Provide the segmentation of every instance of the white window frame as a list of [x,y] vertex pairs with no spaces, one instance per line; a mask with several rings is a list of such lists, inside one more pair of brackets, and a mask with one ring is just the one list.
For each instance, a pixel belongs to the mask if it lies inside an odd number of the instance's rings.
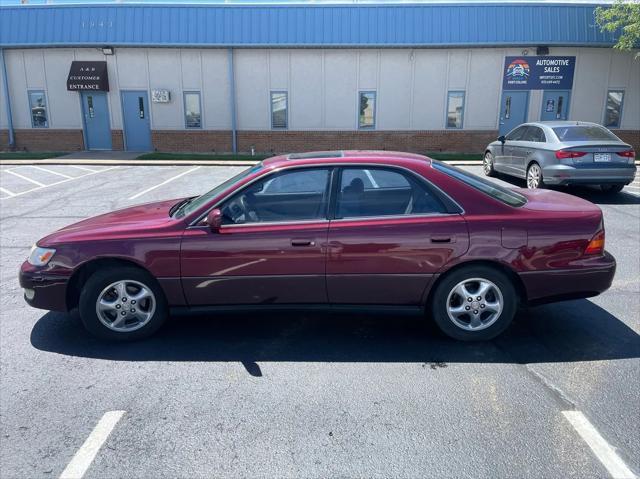
[[[602,125],[606,128],[611,129],[620,129],[622,124],[625,98],[626,94],[625,88],[607,88],[605,97],[603,117]],[[620,106],[619,117],[619,124],[615,126],[606,125],[607,111],[607,107],[609,95],[610,92],[618,92],[622,93],[622,98]]]
[[[356,118],[358,130],[375,130],[377,126],[377,112],[378,98],[376,90],[359,90],[357,98],[357,106],[356,110],[357,118]],[[365,94],[373,94],[374,101],[373,112],[373,125],[368,125],[362,126],[360,122],[360,111],[361,97]]]
[[[48,98],[45,89],[28,89],[27,92],[28,108],[31,125],[32,129],[45,129],[50,127],[50,113],[48,103]],[[42,126],[37,126],[34,124],[32,111],[31,96],[32,93],[42,93],[45,103],[46,121],[46,125]]]
[[[445,115],[445,129],[456,130],[460,130],[464,128],[465,117],[466,101],[466,90],[447,90],[447,97]],[[451,96],[451,94],[462,94],[461,122],[460,126],[449,126],[448,121],[449,108]]]
[[[271,90],[269,96],[270,125],[272,130],[288,130],[289,126],[289,96],[287,90]],[[273,97],[278,94],[285,94],[285,126],[274,126],[273,118],[274,120]]]

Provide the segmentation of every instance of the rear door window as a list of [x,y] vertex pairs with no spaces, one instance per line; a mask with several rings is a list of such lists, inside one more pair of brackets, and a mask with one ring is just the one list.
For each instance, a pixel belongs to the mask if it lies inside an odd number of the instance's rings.
[[372,217],[441,213],[446,211],[440,199],[431,192],[427,185],[403,173],[391,169],[368,167],[343,168],[339,185],[336,209],[336,218]]
[[513,141],[519,141],[527,130],[527,126],[520,126],[513,130],[509,133],[506,136],[506,140]]
[[546,142],[546,138],[544,132],[541,128],[534,126],[528,126],[521,139],[521,141],[540,142]]

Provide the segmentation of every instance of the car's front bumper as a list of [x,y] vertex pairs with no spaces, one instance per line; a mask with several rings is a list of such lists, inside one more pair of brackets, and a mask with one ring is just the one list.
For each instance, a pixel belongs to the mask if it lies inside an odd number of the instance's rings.
[[589,163],[590,164],[562,165],[550,165],[543,168],[543,179],[546,184],[553,185],[590,184],[596,185],[607,184],[630,184],[634,179],[637,167],[633,164],[613,163],[603,163],[599,164]]
[[24,299],[30,306],[41,309],[56,311],[67,311],[67,302],[66,300],[67,286],[69,278],[65,276],[55,275],[44,272],[26,262],[22,266],[19,275],[19,282],[24,291]]
[[524,284],[527,295],[528,302],[534,304],[569,299],[585,298],[595,296],[607,290],[612,284],[616,269],[616,260],[611,254],[605,251],[604,255],[591,258],[586,258],[575,262],[570,269],[521,272],[520,276]]

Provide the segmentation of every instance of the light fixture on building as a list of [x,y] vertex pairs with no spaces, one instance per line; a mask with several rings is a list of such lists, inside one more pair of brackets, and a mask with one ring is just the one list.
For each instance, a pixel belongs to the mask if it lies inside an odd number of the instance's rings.
[[524,49],[523,51],[522,49],[522,55],[524,56],[528,55],[529,51],[528,49]]
[[547,46],[538,46],[536,49],[536,54],[539,55],[548,55],[549,53],[549,47]]
[[105,55],[112,55],[114,54],[114,50],[113,47],[105,46],[106,47],[102,47],[102,53]]

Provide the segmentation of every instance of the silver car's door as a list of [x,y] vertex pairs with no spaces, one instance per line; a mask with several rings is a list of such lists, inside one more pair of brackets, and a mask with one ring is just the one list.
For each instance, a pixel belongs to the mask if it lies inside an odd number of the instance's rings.
[[533,141],[537,127],[532,126],[528,126],[518,141],[515,141],[512,150],[512,156],[511,165],[513,174],[520,177],[525,177],[527,159],[531,152],[531,149],[535,147],[535,143]]
[[506,135],[506,140],[504,146],[504,150],[501,165],[497,170],[507,174],[513,175],[515,174],[513,157],[515,153],[515,151],[519,144],[519,140],[527,129],[527,125],[523,125],[516,128]]

